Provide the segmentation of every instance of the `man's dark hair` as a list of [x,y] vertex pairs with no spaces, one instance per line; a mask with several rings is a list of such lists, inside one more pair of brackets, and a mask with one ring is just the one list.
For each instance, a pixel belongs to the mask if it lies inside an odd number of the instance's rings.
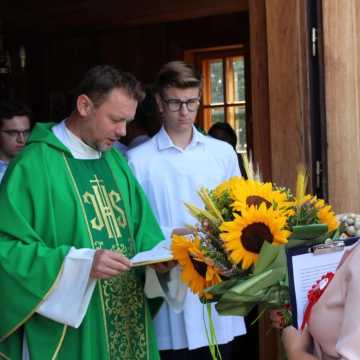
[[8,120],[11,119],[16,116],[27,116],[31,122],[31,120],[32,114],[30,109],[24,104],[16,101],[6,100],[1,100],[0,103],[0,126],[2,126],[4,120]]
[[[234,149],[236,153],[236,150],[237,138],[235,130],[232,128],[230,124],[222,122],[218,122],[214,124],[213,124],[209,130],[208,135],[212,136],[212,137],[226,142],[230,144]],[[244,162],[242,157],[241,154],[237,154],[240,171],[242,175],[246,180],[247,178],[247,174],[244,166]]]
[[116,88],[120,88],[124,90],[130,98],[134,98],[137,102],[141,102],[144,98],[145,94],[140,83],[132,74],[121,71],[109,65],[100,65],[94,67],[88,71],[76,90],[76,97],[83,94],[88,96],[92,101],[96,107],[99,107],[105,100],[111,91]]
[[155,83],[155,92],[162,94],[164,89],[171,87],[179,88],[183,89],[190,88],[201,88],[202,84],[202,79],[201,74],[196,71],[193,67],[181,61],[173,61],[164,65],[159,72],[156,78]]
[[235,149],[236,148],[237,140],[236,132],[234,130],[228,123],[220,122],[216,122],[218,123],[213,124],[210,129],[209,128],[208,134],[213,137],[227,142]]

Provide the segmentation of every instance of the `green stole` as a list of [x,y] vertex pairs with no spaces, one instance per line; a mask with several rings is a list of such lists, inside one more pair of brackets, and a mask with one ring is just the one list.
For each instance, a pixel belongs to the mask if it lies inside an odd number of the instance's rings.
[[[127,216],[125,212],[122,196],[116,183],[111,169],[104,158],[97,160],[78,160],[66,156],[66,161],[78,194],[81,199],[83,211],[93,248],[98,249],[109,249],[120,252],[129,258],[135,255],[136,251],[134,238],[130,235]],[[141,275],[135,268],[108,280],[99,280],[97,289],[100,293],[105,331],[107,335],[110,359],[133,360],[148,359],[149,350],[148,337],[148,324],[146,304],[143,291],[143,285],[141,281]]]

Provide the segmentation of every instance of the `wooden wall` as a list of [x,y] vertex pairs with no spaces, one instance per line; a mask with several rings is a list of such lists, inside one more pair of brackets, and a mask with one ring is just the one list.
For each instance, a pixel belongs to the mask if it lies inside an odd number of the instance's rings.
[[336,212],[353,212],[360,213],[360,84],[360,4],[358,0],[339,0],[335,1],[322,1],[323,23],[323,36],[325,76],[325,91],[327,134],[328,180],[329,200]]
[[157,23],[165,23],[189,19],[221,15],[247,11],[248,7],[248,0],[196,0],[176,0],[172,1],[164,0],[139,0],[135,2],[131,0],[83,0],[79,1],[65,0],[54,2],[49,7],[42,1],[2,0],[0,4],[0,13],[4,26],[4,30],[8,33],[18,33],[23,35],[30,31],[53,33],[75,32],[86,28],[95,31],[119,27]]
[[265,0],[252,0],[249,5],[250,41],[250,61],[251,77],[251,107],[248,119],[251,123],[252,128],[254,160],[259,165],[264,181],[271,181],[272,176],[271,169],[271,154],[270,131],[269,104],[269,86],[268,71],[267,42],[266,15]]
[[101,63],[107,63],[124,69],[135,74],[139,79],[146,83],[150,83],[163,63],[176,59],[183,59],[185,50],[237,44],[248,43],[248,13],[235,13],[176,22],[132,26],[102,31],[89,32],[91,31],[52,34],[48,33],[32,33],[28,36],[20,39],[18,35],[8,36],[7,43],[12,45],[12,58],[17,59],[17,50],[20,44],[24,44],[27,52],[27,66],[24,71],[14,67],[13,80],[14,91],[18,93],[34,110],[38,120],[47,120],[56,116],[64,116],[67,112],[52,114],[53,110],[50,106],[50,98],[61,99],[62,93],[68,94],[81,78],[87,69],[94,65]]

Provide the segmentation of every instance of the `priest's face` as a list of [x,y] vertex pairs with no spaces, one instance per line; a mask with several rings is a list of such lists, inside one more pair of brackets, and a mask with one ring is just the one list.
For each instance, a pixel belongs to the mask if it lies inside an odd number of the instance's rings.
[[122,88],[114,88],[101,104],[97,107],[90,101],[89,109],[86,113],[84,124],[80,136],[85,143],[101,152],[108,150],[121,137],[126,135],[126,124],[134,118],[138,102],[129,96]]
[[0,123],[0,159],[9,162],[16,154],[22,150],[30,133],[30,119],[26,116],[15,116],[10,119],[2,119]]
[[196,117],[200,102],[200,89],[196,87],[186,88],[186,89],[171,87],[164,90],[162,94],[157,94],[156,99],[159,110],[162,116],[164,125],[167,130],[174,133],[191,131],[193,125]]

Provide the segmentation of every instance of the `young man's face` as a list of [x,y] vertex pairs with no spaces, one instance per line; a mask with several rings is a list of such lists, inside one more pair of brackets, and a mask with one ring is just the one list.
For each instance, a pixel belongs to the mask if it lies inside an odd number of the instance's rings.
[[16,154],[22,150],[30,133],[30,119],[26,116],[15,116],[10,119],[4,119],[0,121],[0,159],[9,162]]
[[129,96],[125,91],[119,88],[114,88],[110,93],[105,100],[99,107],[95,108],[90,100],[90,109],[84,119],[85,123],[80,134],[79,134],[83,141],[92,147],[102,152],[107,150],[121,137],[126,135],[126,128],[127,122],[133,119],[135,115],[137,105],[137,101]]
[[162,96],[157,93],[156,99],[159,109],[163,116],[164,125],[166,129],[175,132],[182,132],[191,129],[195,121],[200,101],[200,89],[196,87],[184,89],[173,87],[171,87],[164,90]]

